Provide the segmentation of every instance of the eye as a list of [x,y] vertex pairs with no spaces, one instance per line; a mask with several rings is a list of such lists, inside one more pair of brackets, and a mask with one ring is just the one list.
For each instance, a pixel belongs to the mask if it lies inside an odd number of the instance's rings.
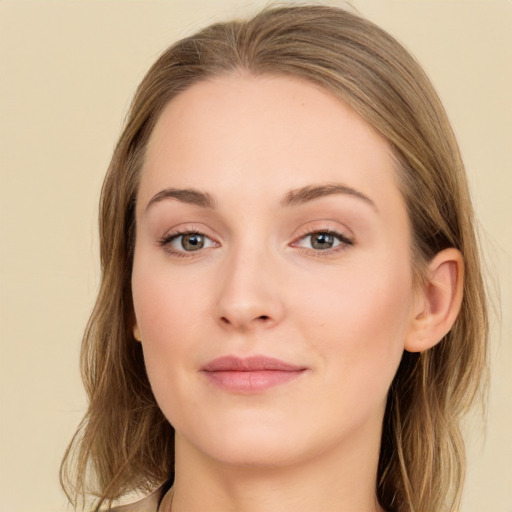
[[292,245],[320,251],[323,251],[333,249],[343,245],[353,245],[353,242],[341,233],[330,231],[320,231],[311,233],[301,238]]
[[207,236],[199,232],[188,232],[175,234],[164,237],[159,244],[165,247],[171,252],[179,253],[188,252],[194,252],[203,249],[216,246],[217,244]]

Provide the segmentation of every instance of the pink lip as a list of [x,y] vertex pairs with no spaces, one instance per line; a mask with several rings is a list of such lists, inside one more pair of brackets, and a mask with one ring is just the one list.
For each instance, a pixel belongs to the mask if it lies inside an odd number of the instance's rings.
[[201,369],[203,373],[211,383],[226,391],[242,393],[254,393],[264,391],[275,386],[281,385],[297,378],[305,372],[306,368],[290,364],[280,360],[263,356],[255,356],[243,359],[232,356],[226,356],[212,360]]

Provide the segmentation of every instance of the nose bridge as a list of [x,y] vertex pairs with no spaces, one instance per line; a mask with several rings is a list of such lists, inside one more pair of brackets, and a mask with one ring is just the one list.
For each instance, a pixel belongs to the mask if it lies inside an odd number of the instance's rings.
[[269,325],[277,323],[281,319],[284,310],[278,278],[278,265],[277,258],[273,258],[267,244],[247,240],[233,247],[225,261],[220,283],[217,305],[217,316],[223,324],[231,327],[244,330],[252,326],[264,324]]

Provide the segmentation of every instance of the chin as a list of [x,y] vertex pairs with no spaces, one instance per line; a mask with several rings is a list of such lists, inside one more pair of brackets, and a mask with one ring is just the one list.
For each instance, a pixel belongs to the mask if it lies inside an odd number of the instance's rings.
[[303,447],[308,446],[308,442],[297,430],[295,425],[288,428],[279,428],[274,425],[257,425],[253,424],[243,426],[239,424],[234,428],[224,428],[218,427],[213,430],[204,428],[194,440],[189,437],[187,443],[192,444],[198,450],[210,458],[227,465],[249,467],[281,467],[296,463],[303,454]]

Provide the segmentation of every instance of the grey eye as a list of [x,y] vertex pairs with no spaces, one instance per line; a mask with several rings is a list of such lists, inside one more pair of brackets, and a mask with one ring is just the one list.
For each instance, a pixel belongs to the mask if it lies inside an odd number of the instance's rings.
[[294,247],[301,247],[318,251],[324,251],[337,248],[337,247],[353,245],[353,241],[341,233],[326,231],[315,231],[317,232],[312,232],[304,236],[292,244]]

